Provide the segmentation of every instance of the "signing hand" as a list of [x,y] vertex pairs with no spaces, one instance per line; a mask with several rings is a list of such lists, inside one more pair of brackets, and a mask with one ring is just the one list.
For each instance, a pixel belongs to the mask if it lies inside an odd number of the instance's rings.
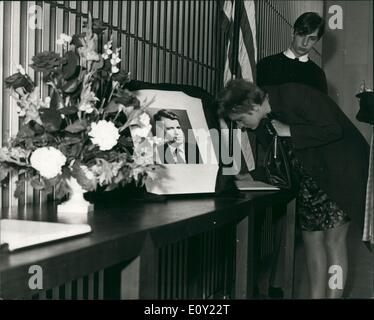
[[278,135],[282,137],[290,137],[291,135],[290,129],[289,125],[283,123],[277,120],[273,120],[271,121],[274,128],[277,132]]

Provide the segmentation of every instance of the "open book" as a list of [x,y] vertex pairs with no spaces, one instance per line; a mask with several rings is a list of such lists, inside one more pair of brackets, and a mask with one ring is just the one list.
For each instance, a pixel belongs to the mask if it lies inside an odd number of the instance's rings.
[[91,232],[91,228],[89,225],[81,224],[69,224],[45,222],[36,221],[20,220],[0,219],[0,248],[4,248],[5,250],[12,251],[36,245],[58,240],[85,234]]
[[237,178],[235,181],[235,183],[238,189],[242,191],[274,191],[281,190],[277,187],[260,181],[256,181],[248,174],[241,176],[237,176]]

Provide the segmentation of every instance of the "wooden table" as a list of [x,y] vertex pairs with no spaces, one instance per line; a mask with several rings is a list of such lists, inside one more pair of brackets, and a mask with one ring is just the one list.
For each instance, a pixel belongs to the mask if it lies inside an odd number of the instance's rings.
[[[168,198],[164,201],[155,202],[139,201],[126,202],[121,206],[95,208],[95,212],[88,214],[88,222],[94,230],[91,234],[35,247],[12,253],[0,252],[0,298],[29,297],[36,293],[28,288],[29,275],[28,270],[31,265],[40,265],[43,270],[43,285],[45,289],[53,288],[69,281],[125,261],[127,262],[121,273],[125,279],[131,279],[126,287],[121,289],[120,277],[118,285],[112,292],[120,291],[120,296],[109,294],[109,298],[127,298],[154,299],[157,295],[158,248],[218,227],[228,223],[235,223],[237,232],[235,298],[251,298],[253,293],[254,277],[252,268],[253,262],[253,242],[252,233],[254,212],[257,208],[266,207],[276,203],[290,201],[287,217],[288,221],[286,260],[286,297],[291,297],[293,284],[294,226],[294,202],[282,193],[248,192],[244,198],[216,198],[208,196],[197,198]],[[32,220],[58,221],[54,204],[45,204],[38,207],[33,206],[3,209],[2,217]]]

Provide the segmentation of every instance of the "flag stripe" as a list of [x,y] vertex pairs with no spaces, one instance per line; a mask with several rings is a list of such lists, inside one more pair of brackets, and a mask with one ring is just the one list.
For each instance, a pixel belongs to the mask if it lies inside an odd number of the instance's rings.
[[250,16],[254,21],[254,11],[255,9],[253,1],[245,1],[245,5],[241,0],[241,11],[242,13],[240,21],[240,34],[242,38],[240,41],[240,45],[245,46],[246,53],[242,52],[242,53],[239,57],[239,61],[240,65],[245,66],[245,70],[251,70],[247,73],[243,73],[243,78],[249,78],[254,81],[255,77],[255,73],[252,71],[255,70],[256,62],[256,55],[257,51],[255,37],[255,29],[251,29]]
[[[238,48],[237,57],[232,57],[233,53],[234,28],[235,6],[235,1],[225,0],[223,7],[224,14],[223,23],[226,33],[226,57],[224,73],[224,85],[234,76],[239,79],[244,78],[254,82],[255,76],[255,67],[257,56],[256,32],[255,15],[255,6],[253,0],[235,0],[240,1],[239,6],[241,16],[239,18],[239,27]],[[241,139],[241,149],[246,163],[242,163],[241,165],[246,167],[247,172],[254,169],[254,158],[249,138],[246,132],[242,132]],[[237,70],[233,70],[234,59],[236,59],[236,66]],[[227,126],[221,124],[221,128],[227,128]],[[228,135],[225,140],[229,139]]]

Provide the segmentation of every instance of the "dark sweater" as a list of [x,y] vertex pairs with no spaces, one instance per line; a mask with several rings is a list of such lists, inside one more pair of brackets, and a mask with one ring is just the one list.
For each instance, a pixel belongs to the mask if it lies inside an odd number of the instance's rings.
[[309,59],[307,62],[301,62],[297,60],[289,58],[282,53],[280,53],[275,55],[269,56],[261,60],[257,65],[257,85],[261,87],[265,86],[285,84],[286,83],[297,83],[311,86],[327,95],[327,83],[325,73],[319,66]]

